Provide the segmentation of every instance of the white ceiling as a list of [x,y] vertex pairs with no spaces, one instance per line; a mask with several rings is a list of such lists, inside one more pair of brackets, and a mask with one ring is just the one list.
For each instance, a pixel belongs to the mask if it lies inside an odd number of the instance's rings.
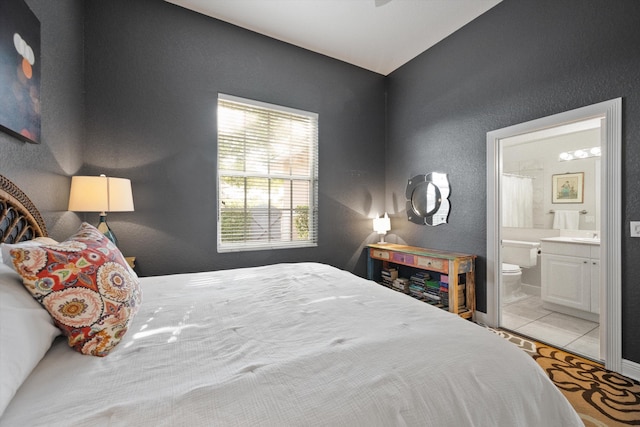
[[502,0],[165,0],[172,3],[303,48],[335,58],[381,74],[387,75],[474,19],[500,2]]

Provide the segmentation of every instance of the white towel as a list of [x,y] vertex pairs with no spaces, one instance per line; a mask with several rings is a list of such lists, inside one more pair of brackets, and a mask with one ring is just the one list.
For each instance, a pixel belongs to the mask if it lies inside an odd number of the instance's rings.
[[555,210],[554,218],[553,229],[579,230],[579,211],[569,210]]

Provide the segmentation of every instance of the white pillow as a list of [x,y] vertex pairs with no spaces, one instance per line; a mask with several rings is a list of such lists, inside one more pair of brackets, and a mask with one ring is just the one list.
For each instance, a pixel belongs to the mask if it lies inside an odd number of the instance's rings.
[[14,268],[11,255],[10,250],[14,248],[23,247],[21,248],[27,247],[47,245],[55,245],[59,243],[57,241],[48,237],[38,237],[32,240],[23,241],[18,243],[12,244],[0,243],[0,262],[5,264],[12,268]]
[[20,276],[8,266],[0,263],[0,417],[18,389],[50,347],[55,337],[60,334],[60,330],[54,326],[51,316],[29,293],[23,286]]

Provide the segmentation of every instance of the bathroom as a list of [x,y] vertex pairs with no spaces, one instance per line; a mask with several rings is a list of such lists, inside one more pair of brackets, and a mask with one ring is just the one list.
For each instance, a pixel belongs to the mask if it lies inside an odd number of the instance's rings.
[[[502,277],[500,299],[501,327],[596,360],[601,360],[601,351],[598,304],[602,291],[599,279],[599,261],[601,162],[600,151],[602,126],[600,119],[591,119],[525,135],[508,138],[501,141],[502,163],[501,196]],[[579,264],[570,264],[573,254],[581,256]],[[555,249],[570,250],[556,255]],[[585,274],[595,277],[591,281]]]

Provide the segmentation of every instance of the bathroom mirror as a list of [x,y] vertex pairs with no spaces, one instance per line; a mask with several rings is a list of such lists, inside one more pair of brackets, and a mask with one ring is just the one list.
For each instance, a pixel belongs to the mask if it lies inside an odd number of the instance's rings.
[[449,198],[449,182],[446,173],[433,172],[425,175],[418,175],[408,180],[406,191],[406,208],[408,220],[417,224],[424,224],[432,226],[447,223],[448,214],[450,209]]

